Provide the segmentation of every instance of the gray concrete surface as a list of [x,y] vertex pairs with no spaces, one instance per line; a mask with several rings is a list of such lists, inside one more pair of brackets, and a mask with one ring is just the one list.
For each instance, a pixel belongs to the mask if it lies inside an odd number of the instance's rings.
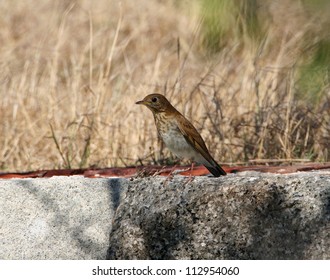
[[170,180],[159,176],[154,177],[127,179],[110,178],[88,179],[80,176],[31,179],[20,179],[0,180],[0,259],[249,259],[330,259],[330,171],[325,170],[317,172],[304,172],[285,175],[264,174],[255,172],[244,172],[219,178],[207,177],[197,177],[190,183],[185,177],[177,176]]
[[58,177],[34,179],[20,179],[0,180],[0,259],[105,259],[109,243],[109,234],[111,230],[111,219],[119,202],[122,188],[120,183],[125,179],[89,179],[78,176]]
[[178,178],[168,181],[164,178],[146,178],[133,181],[127,191],[125,202],[118,207],[113,225],[108,255],[108,259],[330,259],[330,171],[319,172],[299,173],[286,175],[264,174],[253,172],[248,172],[217,178],[196,177],[191,183],[185,178]]

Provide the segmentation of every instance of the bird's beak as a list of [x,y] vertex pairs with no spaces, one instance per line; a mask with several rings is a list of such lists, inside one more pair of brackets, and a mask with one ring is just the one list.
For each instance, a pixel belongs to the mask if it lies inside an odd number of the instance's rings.
[[144,100],[140,100],[142,101],[138,101],[134,104],[143,105],[147,105],[147,102]]

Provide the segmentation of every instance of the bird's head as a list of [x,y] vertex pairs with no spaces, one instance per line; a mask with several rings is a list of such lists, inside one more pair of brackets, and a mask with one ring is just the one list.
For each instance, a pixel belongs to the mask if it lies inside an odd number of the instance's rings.
[[135,103],[137,104],[141,104],[146,106],[147,107],[154,113],[166,112],[170,110],[175,109],[173,107],[167,99],[163,95],[155,93],[148,95],[142,100]]

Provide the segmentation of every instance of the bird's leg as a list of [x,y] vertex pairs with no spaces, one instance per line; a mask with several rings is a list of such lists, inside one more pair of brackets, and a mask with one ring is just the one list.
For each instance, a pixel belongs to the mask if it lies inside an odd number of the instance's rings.
[[166,178],[163,184],[165,186],[166,186],[168,181],[172,179],[173,179],[174,175],[174,172],[177,166],[178,165],[174,165],[174,166],[169,173]]
[[194,163],[192,160],[191,165],[191,166],[187,168],[182,169],[175,172],[180,173],[190,171],[190,176],[192,176],[192,172],[194,167]]
[[190,176],[191,178],[192,174],[194,167],[194,163],[192,160],[191,165],[191,169]]
[[185,185],[193,181],[195,177],[193,176],[192,175],[193,170],[194,166],[194,162],[192,160],[191,164],[189,177],[188,177],[186,182],[183,184]]

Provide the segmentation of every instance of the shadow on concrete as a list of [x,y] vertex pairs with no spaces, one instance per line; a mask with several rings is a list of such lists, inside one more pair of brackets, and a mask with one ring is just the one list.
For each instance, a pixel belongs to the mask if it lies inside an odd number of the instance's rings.
[[[44,215],[50,216],[53,218],[47,222],[54,231],[51,238],[46,242],[54,242],[54,250],[56,250],[56,244],[62,241],[60,237],[66,238],[69,237],[72,243],[72,248],[77,247],[78,251],[80,250],[87,255],[93,255],[94,259],[105,259],[104,250],[104,246],[90,239],[85,233],[86,230],[96,222],[92,218],[92,214],[89,218],[85,217],[83,221],[76,221],[80,226],[72,226],[72,219],[60,206],[57,199],[52,198],[49,194],[32,182],[24,181],[20,181],[20,187],[22,187],[42,205]],[[66,259],[65,252],[59,252],[58,255],[63,256],[62,259]],[[49,241],[53,238],[53,235],[59,235],[59,239]],[[62,231],[62,234],[57,233]]]
[[235,240],[233,240],[233,246],[227,246],[224,255],[226,259],[274,259],[278,260],[285,259],[307,259],[305,253],[307,248],[315,241],[315,237],[318,236],[319,232],[328,228],[329,233],[330,209],[330,190],[326,189],[319,194],[323,207],[319,215],[315,217],[306,217],[307,211],[302,208],[298,200],[287,205],[287,195],[281,187],[274,184],[270,188],[266,199],[254,209],[253,219],[250,226],[250,234],[253,238],[251,243],[243,249],[235,246]]
[[[159,211],[155,205],[151,205],[146,209],[135,203],[131,206],[138,212],[131,211],[129,215],[121,213],[115,223],[113,230],[113,235],[110,242],[113,247],[109,249],[107,258],[112,259],[122,259],[131,258],[130,252],[123,253],[121,239],[125,232],[121,225],[122,219],[128,220],[140,230],[139,237],[144,245],[143,252],[134,256],[138,259],[177,259],[179,255],[189,259],[199,259],[203,258],[220,259],[308,259],[308,251],[311,252],[310,245],[315,246],[315,239],[320,238],[320,242],[329,242],[330,210],[330,189],[325,186],[324,190],[319,193],[312,193],[310,198],[303,197],[299,191],[300,181],[296,182],[296,191],[288,193],[288,188],[281,183],[274,183],[266,187],[261,187],[262,191],[258,193],[259,186],[267,181],[260,181],[258,186],[251,185],[245,188],[245,194],[234,192],[232,199],[240,201],[229,206],[227,201],[228,197],[220,192],[214,193],[203,201],[204,205],[211,201],[215,209],[219,209],[218,221],[211,221],[207,219],[214,214],[206,208],[200,208],[203,197],[194,196],[194,200],[189,199],[184,203],[177,204],[163,212]],[[212,237],[206,236],[210,233],[204,231],[206,248],[202,254],[194,242],[199,238],[193,230],[195,223],[195,227],[201,225],[211,228]],[[314,211],[308,211],[307,207],[321,207],[312,203],[317,201],[323,207]],[[237,227],[244,227],[242,237]],[[198,214],[198,219],[192,215],[191,210]],[[181,255],[179,251],[185,251]],[[201,193],[196,190],[197,195]],[[251,199],[248,204],[247,199]],[[307,201],[311,201],[310,206]]]

